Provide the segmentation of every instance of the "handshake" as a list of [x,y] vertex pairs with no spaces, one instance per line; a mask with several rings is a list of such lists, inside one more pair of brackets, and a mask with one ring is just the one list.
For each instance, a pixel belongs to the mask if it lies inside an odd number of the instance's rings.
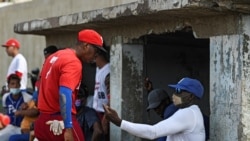
[[63,131],[63,130],[65,127],[64,126],[64,122],[63,121],[55,120],[49,120],[51,121],[47,121],[46,124],[49,125],[50,125],[50,131],[52,131],[54,135],[61,135]]

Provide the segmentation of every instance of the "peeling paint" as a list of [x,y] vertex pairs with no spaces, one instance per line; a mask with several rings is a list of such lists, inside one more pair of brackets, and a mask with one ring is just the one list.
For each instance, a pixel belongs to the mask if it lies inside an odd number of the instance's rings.
[[248,50],[249,44],[248,42],[250,42],[250,38],[249,35],[243,34],[244,37],[243,40],[244,38],[243,43],[243,51],[244,53],[248,53],[249,49]]
[[[177,19],[181,19],[182,23],[187,22],[182,20],[188,19],[191,24],[195,30],[198,37],[207,37],[211,34],[230,32],[230,34],[237,32],[237,29],[234,29],[236,23],[225,22],[225,19],[228,20],[228,17],[223,16],[218,19],[215,19],[216,22],[206,23],[208,22],[203,23],[199,25],[195,24],[197,17],[205,17],[209,16],[214,17],[225,14],[229,15],[233,15],[238,13],[228,13],[228,10],[223,11],[219,10],[217,11],[213,9],[209,10],[210,6],[208,1],[182,0],[145,0],[141,1],[138,1],[101,9],[96,10],[80,12],[62,16],[56,17],[50,17],[49,19],[36,20],[36,25],[33,25],[32,21],[25,22],[16,24],[14,28],[15,32],[24,34],[28,33],[37,34],[47,34],[49,30],[53,30],[54,34],[57,28],[59,32],[66,26],[75,26],[66,30],[72,29],[74,33],[79,30],[83,27],[92,27],[102,29],[106,29],[102,22],[105,22],[106,27],[120,26],[122,24],[133,24],[135,20],[137,20],[137,24],[141,24],[140,21],[151,22],[156,21],[155,18],[161,19],[160,23],[161,22],[167,24],[174,21],[178,26],[180,21]],[[215,25],[216,29],[215,31],[211,30],[212,28],[203,27],[207,24],[212,27],[216,23],[221,23],[217,21],[219,21],[222,17],[226,18],[221,20],[228,25],[222,26]],[[42,23],[51,21],[50,19],[57,19],[52,21],[56,21],[59,23],[50,23],[51,26],[47,26]],[[33,26],[28,26],[37,28],[29,28],[28,30],[22,26],[27,23]],[[163,26],[161,31],[166,28],[169,26]],[[196,8],[189,5],[198,5]],[[172,29],[166,29],[166,31],[172,31]],[[139,16],[135,19],[134,16]],[[198,27],[202,25],[202,27]],[[205,29],[209,29],[208,31]]]
[[242,49],[242,44],[239,43],[241,38],[241,35],[229,35],[225,36],[212,37],[210,42],[211,44],[211,60],[221,60],[211,65],[210,73],[210,90],[211,88],[210,94],[211,106],[210,125],[211,129],[210,130],[211,140],[238,140],[239,136],[238,135],[238,128],[240,119],[241,103],[241,86],[242,82],[241,81],[242,67],[240,58],[242,55],[241,47]]
[[[110,96],[113,97],[111,98],[116,97],[118,101],[118,99],[122,99],[122,105],[119,105],[119,107],[122,107],[122,113],[120,113],[122,118],[130,121],[137,122],[142,122],[142,117],[144,109],[145,110],[143,106],[141,106],[143,102],[143,78],[142,74],[143,66],[142,60],[143,62],[142,48],[144,47],[140,46],[122,44],[122,48],[119,47],[119,51],[113,50],[112,49],[112,54],[115,53],[115,54],[114,58],[111,58],[111,74],[113,74],[116,78],[116,74],[121,77],[120,83],[115,82],[114,84],[112,80],[113,88],[111,85],[111,93],[114,92],[114,88],[117,88],[117,85],[120,85],[122,87],[118,89],[120,89],[121,95]],[[140,138],[138,138],[134,136],[129,135],[128,133],[123,133],[121,138],[120,140],[127,140],[140,141]],[[118,103],[116,99],[111,101],[112,106],[118,106],[119,102]],[[119,139],[120,138],[116,137],[112,139],[115,140],[119,140]],[[117,69],[121,69],[118,73]],[[117,66],[121,67],[117,68]]]

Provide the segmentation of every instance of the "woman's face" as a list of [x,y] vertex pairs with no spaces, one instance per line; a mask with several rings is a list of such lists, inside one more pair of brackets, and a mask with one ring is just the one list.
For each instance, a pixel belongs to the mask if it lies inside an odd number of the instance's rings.
[[191,104],[192,103],[192,99],[194,98],[193,94],[185,90],[179,90],[175,92],[174,93],[172,97],[174,105],[180,108],[185,107]]
[[172,97],[174,105],[178,105],[182,104],[182,100],[180,96],[179,96],[174,93]]

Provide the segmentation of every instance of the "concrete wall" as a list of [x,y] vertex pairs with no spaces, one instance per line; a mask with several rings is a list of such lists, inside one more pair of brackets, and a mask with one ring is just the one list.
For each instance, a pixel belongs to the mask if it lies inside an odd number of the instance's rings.
[[227,35],[225,36],[211,37],[210,51],[211,55],[210,62],[210,90],[211,120],[211,126],[210,130],[211,136],[211,140],[218,140],[222,141],[231,140],[238,140],[238,133],[240,121],[241,102],[242,88],[242,73],[243,69],[242,62],[242,41],[241,43],[242,37],[239,35]]
[[248,23],[250,22],[250,16],[242,16],[242,19],[238,22],[242,23],[240,30],[242,30],[242,34],[231,35],[217,36],[211,37],[210,51],[211,55],[210,62],[210,90],[211,120],[210,119],[211,125],[210,131],[211,135],[211,140],[218,140],[222,141],[235,140],[243,141],[250,140],[249,127],[250,112],[249,111],[249,73],[250,68],[249,63],[249,49],[250,47],[249,42],[250,28]]
[[[143,92],[143,45],[135,45],[121,44],[122,41],[120,37],[117,37],[116,40],[111,48],[111,86],[111,106],[115,108],[121,117],[126,120],[137,122],[141,122],[145,117],[145,108],[143,105],[146,96]],[[110,137],[111,141],[113,140],[126,141],[140,141],[141,139],[137,137],[133,136],[126,132],[122,131],[116,127],[111,123]]]
[[239,140],[242,141],[249,141],[250,139],[250,121],[249,123],[250,117],[250,92],[250,58],[249,60],[250,54],[249,50],[250,48],[250,24],[249,26],[250,21],[250,17],[249,15],[247,16],[242,16],[242,23],[243,35],[242,33],[240,42],[242,43],[241,49],[240,47],[242,54],[242,72],[241,76],[242,76],[241,88],[238,88],[238,93],[241,93],[241,101],[240,105],[241,107],[240,118],[240,122],[238,126],[239,130],[238,131]]
[[[21,42],[21,47],[20,52],[26,57],[28,64],[28,69],[29,71],[34,68],[41,66],[43,61],[43,56],[42,51],[46,44],[44,36],[23,35],[14,33],[13,28],[14,28],[14,24],[26,21],[37,19],[52,17],[66,15],[72,13],[92,10],[95,9],[99,9],[111,6],[118,5],[135,1],[136,0],[118,0],[120,1],[112,0],[107,0],[103,1],[93,0],[89,1],[75,0],[35,0],[22,3],[17,3],[3,7],[0,7],[0,33],[2,33],[0,39],[0,44],[2,44],[11,37],[17,38]],[[8,66],[12,59],[6,55],[4,48],[0,53],[0,86],[2,86],[5,82]],[[61,47],[71,44],[68,43],[64,45],[61,41],[57,42],[52,42],[52,44],[57,44]],[[47,45],[51,43],[48,41]]]
[[[206,32],[210,30],[216,31],[215,30],[217,26],[204,23],[202,22],[206,22],[199,19],[193,19],[192,21],[199,21],[203,24],[191,23],[195,33],[199,32],[202,37],[210,37],[210,70],[206,70],[202,63],[195,62],[193,61],[198,59],[191,59],[192,55],[188,56],[187,62],[190,58],[190,62],[199,70],[200,68],[201,80],[206,83],[205,87],[206,91],[210,93],[210,98],[205,100],[210,100],[211,115],[210,116],[210,135],[211,141],[217,141],[240,140],[244,141],[249,138],[249,125],[247,121],[249,120],[248,103],[248,82],[249,57],[248,53],[249,47],[249,27],[247,23],[249,23],[249,18],[244,16],[242,21],[241,17],[235,18],[229,18],[223,22],[215,21],[211,19],[206,21],[210,23],[215,23],[219,25],[223,25],[223,23],[231,23],[234,29],[239,29],[234,32],[240,34],[235,34],[229,33],[231,28],[230,26],[222,27],[227,30],[216,32]],[[172,73],[178,77],[185,74],[185,69],[178,68],[177,62],[171,64],[171,61],[166,64],[170,64],[173,68]],[[152,73],[155,73],[154,68],[163,68],[163,70],[157,70],[163,73],[165,67],[165,63],[154,61],[149,59],[148,61],[152,61],[151,64]],[[163,86],[162,82],[163,78],[157,78],[157,74],[153,81],[160,80],[159,84]],[[149,52],[153,53],[158,46],[152,45]],[[161,56],[166,55],[163,51],[159,51],[157,58]],[[210,71],[209,75],[210,83],[208,83],[206,72]],[[202,32],[201,28],[195,28],[202,24],[204,30]],[[171,76],[169,79],[173,82],[174,78]],[[205,109],[209,111],[209,107],[202,107]],[[245,23],[242,25],[238,25],[238,23]],[[185,51],[182,47],[178,49]],[[224,18],[222,17],[217,17],[217,19]],[[200,58],[204,57],[201,53]],[[233,21],[233,19],[238,19],[237,21]],[[177,74],[173,72],[181,72]],[[126,39],[127,35],[123,37]],[[172,53],[169,57],[171,59]],[[161,29],[161,26],[157,27]],[[129,31],[125,33],[130,33]],[[171,69],[169,73],[171,74]],[[194,53],[196,52],[190,51]]]
[[[136,39],[143,35],[154,33],[158,34],[161,33],[174,31],[185,26],[192,26],[195,34],[197,38],[205,37],[210,39],[210,88],[211,122],[211,141],[217,141],[240,140],[244,141],[250,138],[249,132],[250,126],[249,122],[250,118],[249,109],[249,77],[249,41],[250,31],[249,24],[250,20],[249,16],[242,16],[237,13],[225,13],[221,14],[215,13],[221,10],[220,8],[214,13],[210,11],[210,15],[203,15],[204,11],[198,12],[191,15],[188,13],[196,10],[195,8],[188,11],[183,11],[173,16],[170,15],[175,13],[174,9],[196,6],[200,4],[208,4],[204,6],[207,6],[212,3],[195,3],[187,0],[183,1],[145,0],[129,6],[127,10],[125,7],[118,7],[114,13],[109,9],[106,11],[111,11],[108,16],[114,18],[120,14],[125,9],[134,14],[144,11],[146,6],[148,13],[159,10],[166,10],[144,17],[140,16],[141,20],[132,19],[132,23],[100,29],[100,31],[110,43],[114,44],[113,54],[116,61],[113,68],[111,78],[111,93],[115,93],[119,97],[113,97],[110,99],[118,100],[111,104],[118,110],[121,115],[132,120],[137,121],[134,117],[124,115],[123,110],[127,108],[119,109],[123,101],[119,101],[127,92],[132,92],[124,88],[123,81],[124,75],[123,71],[135,71],[139,79],[141,74],[132,67],[126,70],[127,65],[134,65],[133,61],[123,64],[122,60],[129,56],[126,52],[125,58],[121,58],[123,54],[122,44],[130,42],[132,39]],[[47,41],[45,44],[45,37],[26,35],[18,35],[13,32],[13,25],[20,22],[43,18],[58,16],[108,7],[137,1],[118,1],[114,0],[104,1],[99,1],[95,0],[89,1],[73,0],[75,1],[59,0],[36,0],[23,4],[18,4],[0,9],[0,30],[3,35],[1,35],[0,42],[2,43],[8,38],[13,36],[19,39],[23,47],[21,50],[28,60],[28,66],[40,66],[43,59],[41,51],[48,44],[59,44],[61,47],[70,45],[74,43],[77,31],[71,33],[53,34],[53,32],[49,33],[50,35],[46,37]],[[0,54],[0,65],[1,83],[4,79],[8,65],[11,59],[7,57],[3,50]],[[217,0],[222,6],[224,2],[226,7],[230,7],[232,1],[228,0]],[[120,130],[114,134],[119,140],[123,135]],[[66,25],[74,24],[74,21],[65,21]],[[113,39],[119,36],[121,41],[114,41]],[[136,61],[140,61],[136,56],[132,56]],[[94,16],[101,16],[97,13],[93,12]],[[142,96],[139,89],[137,96]],[[132,86],[131,90],[137,88]],[[211,5],[211,7],[216,7],[216,5]],[[137,66],[139,70],[142,66]],[[132,113],[136,109],[131,109]],[[204,2],[210,2],[205,0]]]

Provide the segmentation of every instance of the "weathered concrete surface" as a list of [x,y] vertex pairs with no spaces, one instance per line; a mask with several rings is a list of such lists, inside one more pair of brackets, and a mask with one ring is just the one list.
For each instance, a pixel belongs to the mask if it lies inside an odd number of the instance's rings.
[[[111,43],[114,38],[121,35],[120,41],[114,41],[113,54],[116,60],[113,66],[115,76],[111,77],[111,93],[118,94],[111,97],[117,102],[112,105],[117,109],[120,115],[122,114],[122,109],[128,107],[123,107],[119,104],[125,105],[123,97],[124,92],[129,92],[122,83],[124,76],[122,67],[133,64],[133,60],[125,64],[121,60],[129,60],[123,57],[122,43],[128,42],[132,39],[151,33],[158,33],[169,32],[181,29],[186,26],[192,26],[197,37],[207,37],[211,39],[210,46],[211,59],[210,70],[210,77],[211,133],[211,141],[249,140],[249,114],[249,87],[249,46],[249,16],[241,16],[245,14],[249,14],[249,0],[244,0],[208,0],[162,0],[116,1],[97,2],[93,0],[88,3],[79,0],[78,2],[70,1],[44,1],[36,0],[30,3],[13,7],[9,7],[4,10],[0,9],[1,19],[11,19],[17,23],[14,28],[16,33],[28,34],[47,35],[47,44],[60,42],[61,45],[68,45],[74,42],[78,30],[84,28],[94,28],[104,35],[105,40]],[[3,33],[12,31],[14,23],[2,22],[0,23]],[[33,38],[24,38],[25,36],[15,35],[25,41],[28,39],[31,43],[26,45],[39,47],[43,42],[40,44]],[[119,131],[114,136],[118,141],[124,134],[115,128],[111,131]],[[6,16],[4,12],[10,12],[13,17]],[[36,7],[41,4],[36,10],[29,7]],[[4,39],[11,34],[4,34]],[[140,97],[140,89],[136,96]],[[128,73],[134,67],[129,67]],[[133,116],[128,115],[127,117],[133,119]],[[139,78],[140,73],[135,71]],[[26,11],[21,13],[21,9]]]
[[[119,116],[121,116],[122,110],[121,102],[122,103],[123,103],[122,94],[123,85],[122,82],[123,77],[122,74],[122,42],[121,38],[117,37],[114,43],[111,47],[110,54],[110,56],[113,56],[110,59],[111,74],[110,81],[110,93],[112,93],[110,100],[111,98],[111,107],[115,107],[116,110]],[[110,134],[110,138],[111,140],[115,139],[117,140],[121,140],[121,130],[116,126],[112,124],[110,124],[110,132],[114,134]]]
[[[122,45],[123,50],[122,55],[122,69],[123,67],[122,76],[123,76],[122,83],[123,87],[122,92],[122,96],[121,98],[123,99],[122,106],[122,115],[123,119],[139,123],[143,122],[144,116],[145,107],[143,107],[143,105],[146,95],[143,95],[143,77],[144,79],[143,70],[143,46],[141,45],[129,45],[123,44],[125,45]],[[126,132],[123,132],[121,141],[139,141],[142,139],[137,137],[133,136]],[[112,139],[115,140],[117,139]]]
[[[48,34],[52,32],[63,32],[66,27],[68,32],[74,32],[79,30],[82,28],[88,28],[103,29],[111,27],[115,27],[123,25],[140,24],[147,22],[151,23],[153,22],[172,21],[178,19],[180,20],[198,17],[202,17],[228,14],[229,15],[236,14],[239,12],[233,8],[233,2],[229,1],[216,2],[212,2],[209,0],[200,1],[198,0],[194,1],[194,0],[157,0],[159,1],[151,0],[141,0],[121,5],[117,5],[101,9],[95,9],[91,11],[86,11],[75,13],[70,13],[66,15],[54,17],[52,16],[46,19],[41,19],[29,21],[25,21],[21,23],[16,24],[14,29],[16,33],[29,34]],[[245,3],[241,2],[243,8],[237,8],[239,9],[243,9],[248,6],[249,3],[245,2]]]
[[[70,14],[79,12],[88,11],[105,8],[107,7],[129,3],[136,1],[134,0],[104,0],[106,1],[92,0],[87,1],[85,0],[33,0],[33,1],[21,3],[16,3],[3,7],[0,6],[0,34],[1,32],[0,44],[3,44],[8,38],[12,37],[17,38],[20,42],[22,46],[20,51],[23,53],[27,60],[28,66],[29,71],[36,67],[41,67],[44,59],[42,51],[45,46],[50,44],[55,44],[61,46],[59,47],[64,47],[76,42],[75,35],[72,37],[72,41],[67,42],[67,38],[62,41],[64,42],[56,42],[54,41],[50,42],[46,42],[44,36],[25,35],[21,35],[14,32],[13,27],[14,29],[14,24],[19,23],[26,21],[31,21],[35,19],[45,19],[51,17],[56,17]],[[12,58],[6,55],[4,48],[2,48],[0,54],[0,87],[5,83],[8,66]],[[61,29],[62,30],[67,31],[66,26]],[[55,37],[59,34],[54,34]],[[33,23],[31,27],[34,27]],[[65,34],[66,35],[72,35],[70,34]]]
[[241,106],[242,78],[242,52],[241,47],[242,49],[241,36],[239,35],[226,35],[224,36],[210,37],[210,106],[211,110],[210,121],[210,137],[212,141],[221,141],[238,140],[239,137],[238,134],[239,127]]
[[[142,122],[145,109],[142,105],[145,96],[143,94],[143,48],[144,47],[140,46],[121,44],[121,38],[119,37],[114,40],[115,44],[111,48],[111,88],[111,106],[116,109],[121,117],[126,120],[137,122]],[[137,137],[129,135],[127,132],[122,131],[116,127],[111,124],[111,140],[122,141],[140,141],[141,139]]]
[[220,141],[236,140],[243,141],[250,141],[250,126],[249,122],[250,118],[250,99],[249,95],[250,85],[250,64],[249,60],[250,56],[249,52],[250,44],[250,28],[248,23],[250,22],[250,16],[242,16],[241,24],[242,22],[242,29],[243,34],[239,35],[231,35],[212,37],[210,39],[210,55],[211,59],[210,66],[210,91],[211,121],[210,136],[211,140],[215,141],[219,140]]
[[239,140],[242,141],[249,141],[250,139],[250,121],[249,123],[250,117],[250,51],[249,53],[250,45],[250,24],[249,26],[250,20],[250,16],[244,16],[242,17],[242,21],[243,25],[242,26],[244,34],[242,36],[242,41],[241,39],[242,45],[242,69],[242,85],[241,89],[242,99],[241,106],[242,108],[241,113],[241,117],[239,127]]

